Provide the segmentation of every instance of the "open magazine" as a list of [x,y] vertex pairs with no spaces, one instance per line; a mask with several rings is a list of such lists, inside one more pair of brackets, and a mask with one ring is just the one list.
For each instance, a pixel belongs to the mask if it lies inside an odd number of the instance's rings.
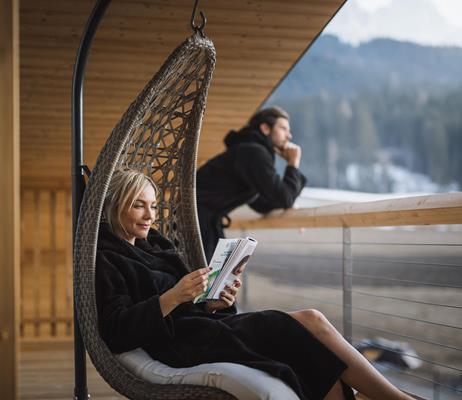
[[216,300],[220,298],[220,293],[227,284],[231,286],[236,277],[245,267],[257,244],[256,240],[249,237],[245,238],[229,239],[220,239],[216,247],[209,265],[213,269],[209,272],[208,281],[208,285],[204,293],[196,298],[194,302],[203,302],[207,300]]

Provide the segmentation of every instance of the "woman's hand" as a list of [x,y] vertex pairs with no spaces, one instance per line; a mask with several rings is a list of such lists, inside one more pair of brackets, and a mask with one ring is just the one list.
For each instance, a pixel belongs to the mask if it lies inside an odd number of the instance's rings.
[[194,271],[186,275],[178,281],[178,283],[170,290],[173,290],[178,303],[179,304],[186,302],[191,301],[199,295],[203,293],[207,287],[208,281],[208,274],[212,268],[206,267]]
[[227,308],[231,306],[235,303],[237,294],[239,289],[242,285],[241,279],[236,278],[231,286],[226,285],[224,289],[220,294],[220,300],[210,300],[206,302],[206,310],[210,312],[215,312]]
[[197,296],[203,293],[207,287],[208,279],[208,274],[212,268],[206,267],[194,271],[186,275],[179,280],[177,284],[160,296],[160,305],[163,316],[168,315],[174,308],[183,303],[194,300]]

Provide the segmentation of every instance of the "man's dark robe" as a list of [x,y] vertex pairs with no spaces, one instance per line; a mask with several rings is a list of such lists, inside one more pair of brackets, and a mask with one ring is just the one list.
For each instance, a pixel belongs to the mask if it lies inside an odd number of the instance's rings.
[[[234,308],[214,313],[206,312],[203,306],[188,302],[180,305],[164,318],[160,308],[159,297],[185,275],[188,271],[168,240],[161,236],[157,231],[151,230],[147,240],[139,240],[133,245],[115,236],[104,222],[100,230],[96,266],[96,292],[100,332],[111,351],[115,353],[125,352],[141,347],[152,357],[172,367],[188,367],[203,363],[218,362],[232,362],[262,370],[286,382],[303,399],[322,400],[346,367],[343,362],[309,333],[301,324],[287,314],[279,311],[268,311],[238,314],[233,314]],[[351,389],[345,391],[351,396]]]
[[259,131],[246,126],[238,132],[231,131],[225,138],[226,151],[211,159],[198,170],[197,177],[197,204],[203,245],[208,260],[210,260],[219,238],[223,236],[222,218],[237,207],[247,203],[257,212],[265,213],[278,208],[290,208],[306,183],[306,179],[298,168],[287,166],[282,179],[277,173],[275,167],[275,155],[271,139]]

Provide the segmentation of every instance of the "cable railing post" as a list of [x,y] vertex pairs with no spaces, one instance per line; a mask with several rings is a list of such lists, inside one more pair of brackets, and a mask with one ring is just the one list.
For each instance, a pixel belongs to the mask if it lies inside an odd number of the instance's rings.
[[343,234],[343,238],[342,242],[343,246],[342,267],[343,300],[343,334],[346,340],[351,344],[352,342],[352,273],[353,268],[352,263],[351,234],[351,229],[348,227],[342,227]]
[[440,383],[439,385],[440,379],[440,374],[439,367],[437,366],[433,366],[433,400],[440,400]]

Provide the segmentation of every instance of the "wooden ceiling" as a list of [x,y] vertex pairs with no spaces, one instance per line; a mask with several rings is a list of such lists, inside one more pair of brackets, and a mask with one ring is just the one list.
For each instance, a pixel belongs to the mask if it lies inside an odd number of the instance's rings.
[[[217,52],[217,64],[210,90],[200,143],[199,164],[223,150],[222,138],[229,129],[241,127],[342,5],[345,0],[201,0],[198,7],[206,14],[208,21],[205,32],[214,41]],[[89,0],[20,0],[21,118],[21,173],[23,186],[67,186],[70,179],[70,101],[72,70],[79,39],[94,2]],[[126,108],[174,48],[191,34],[189,26],[193,0],[113,0],[96,35],[87,69],[85,92],[85,161],[91,168],[106,138]]]

